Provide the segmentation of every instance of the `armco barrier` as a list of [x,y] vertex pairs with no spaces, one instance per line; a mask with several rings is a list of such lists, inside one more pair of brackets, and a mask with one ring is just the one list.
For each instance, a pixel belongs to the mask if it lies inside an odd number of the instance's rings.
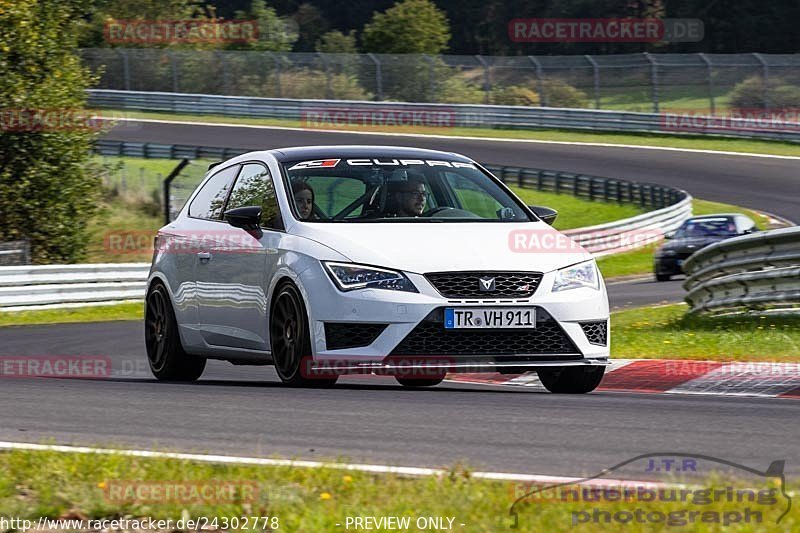
[[685,299],[693,312],[729,312],[768,308],[790,308],[800,305],[800,227],[790,227],[747,235],[726,240],[703,249],[689,257],[683,265],[688,277],[683,287],[688,291]]
[[146,263],[121,263],[119,264],[89,264],[0,267],[0,311],[29,307],[56,305],[137,300],[144,299],[145,285],[150,265]]
[[[800,142],[800,123],[791,121],[779,122],[761,121],[750,118],[729,118],[725,120],[692,116],[689,124],[672,123],[673,117],[663,114],[583,109],[486,105],[354,101],[338,100],[306,100],[157,92],[147,92],[108,90],[89,90],[88,105],[94,108],[234,116],[242,117],[308,120],[309,111],[316,117],[323,115],[326,109],[332,112],[363,113],[366,117],[372,112],[401,114],[440,112],[447,115],[449,126],[470,127],[532,129],[540,128],[676,134],[704,134]],[[336,123],[327,124],[314,118],[310,128],[333,129]]]

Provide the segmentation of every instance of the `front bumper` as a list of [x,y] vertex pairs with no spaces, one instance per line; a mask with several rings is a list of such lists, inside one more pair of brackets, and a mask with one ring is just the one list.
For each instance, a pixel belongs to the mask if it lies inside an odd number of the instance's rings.
[[[583,330],[587,323],[603,324],[608,333],[609,308],[605,286],[598,290],[583,288],[555,293],[551,290],[556,273],[544,274],[534,294],[528,298],[464,300],[443,297],[423,275],[405,272],[420,292],[414,293],[374,289],[340,292],[320,268],[311,267],[301,275],[302,289],[307,300],[312,336],[313,366],[345,372],[389,373],[421,368],[451,372],[482,372],[518,368],[534,369],[538,367],[559,366],[608,365],[610,337],[606,332],[604,345],[592,343]],[[444,334],[444,327],[437,315],[446,307],[480,307],[485,306],[536,307],[538,327],[526,334],[516,330],[449,330]],[[333,325],[382,325],[367,345],[342,349],[330,349],[326,334],[334,330]],[[423,327],[429,336],[421,342],[407,342],[420,332]],[[562,332],[568,346],[553,339],[558,331]],[[541,336],[546,333],[551,337],[546,343]],[[459,335],[472,337],[468,343]],[[488,338],[496,334],[498,339]]]

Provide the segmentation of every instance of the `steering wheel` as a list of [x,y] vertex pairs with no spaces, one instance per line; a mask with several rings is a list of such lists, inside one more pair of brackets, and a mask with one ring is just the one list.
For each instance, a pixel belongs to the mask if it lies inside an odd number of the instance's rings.
[[448,206],[442,206],[434,208],[433,208],[425,212],[420,215],[422,217],[430,217],[436,214],[446,210],[450,210],[455,209],[455,208]]

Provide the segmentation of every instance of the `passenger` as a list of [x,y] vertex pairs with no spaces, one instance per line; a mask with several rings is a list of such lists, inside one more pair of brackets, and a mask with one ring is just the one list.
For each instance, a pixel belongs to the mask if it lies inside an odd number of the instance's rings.
[[397,217],[416,217],[421,215],[425,209],[427,197],[425,182],[420,178],[411,177],[406,181],[390,182],[389,187],[389,198],[387,204],[387,215]]
[[293,195],[298,214],[301,220],[310,220],[314,219],[313,208],[315,200],[315,194],[313,188],[304,181],[294,182],[292,186]]

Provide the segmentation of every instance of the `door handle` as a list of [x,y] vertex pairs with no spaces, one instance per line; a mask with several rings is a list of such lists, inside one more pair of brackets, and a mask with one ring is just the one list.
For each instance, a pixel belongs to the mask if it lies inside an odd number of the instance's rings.
[[196,255],[201,262],[206,262],[211,260],[212,256],[210,252],[198,252]]

